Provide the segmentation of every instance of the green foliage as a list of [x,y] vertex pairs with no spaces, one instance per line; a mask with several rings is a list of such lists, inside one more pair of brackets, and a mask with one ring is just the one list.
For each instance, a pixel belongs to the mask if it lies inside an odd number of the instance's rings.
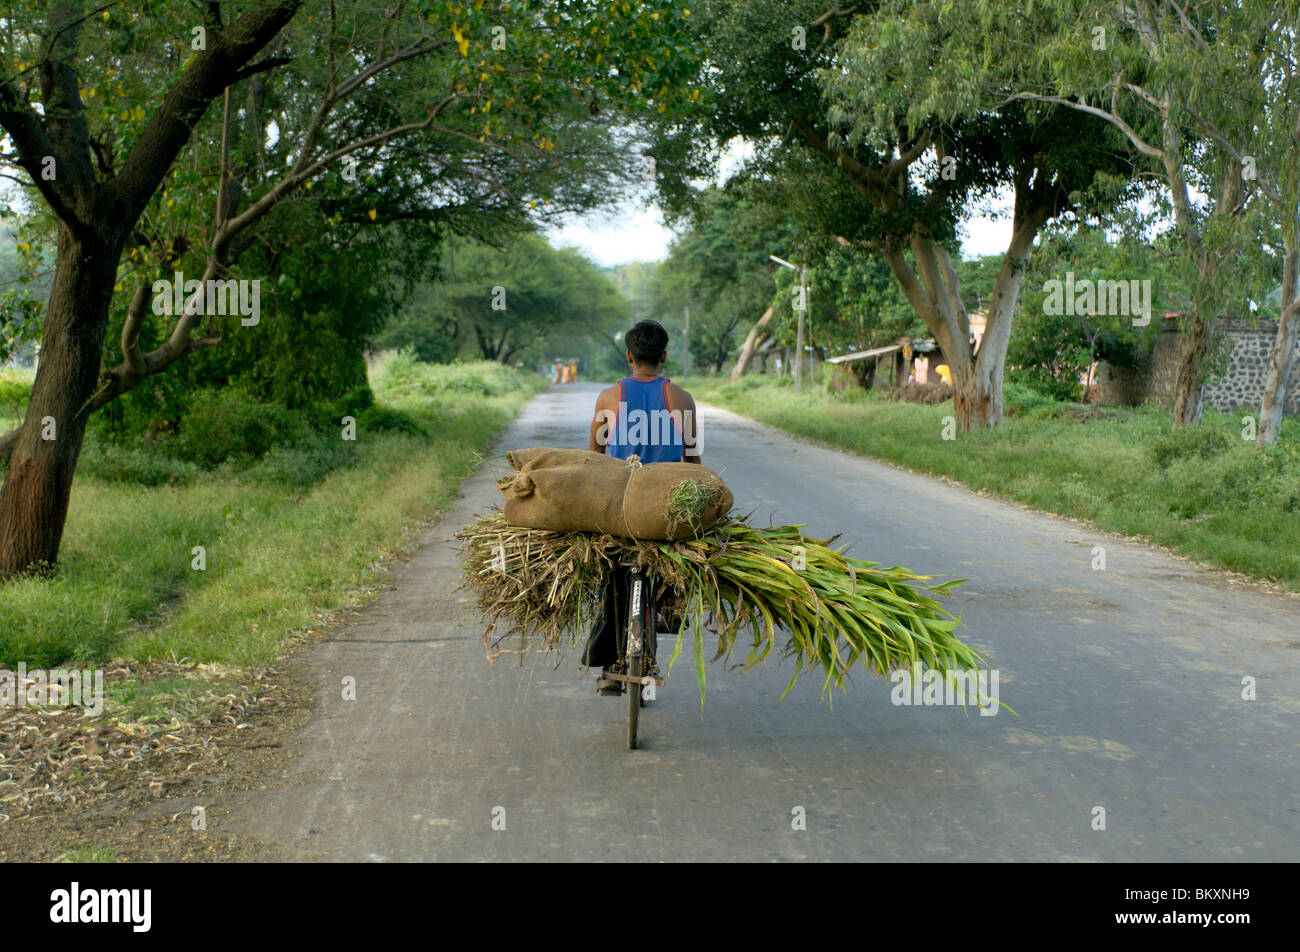
[[226,461],[245,462],[259,458],[278,445],[299,443],[311,439],[313,429],[304,417],[279,404],[258,401],[244,391],[234,387],[197,393],[181,420],[178,434],[172,444],[172,450],[178,458],[210,469]]
[[0,293],[0,365],[5,364],[25,345],[38,339],[44,311],[42,303],[23,290],[8,289]]
[[1060,399],[1050,392],[1045,393],[1028,385],[1013,381],[1009,381],[1003,385],[1003,396],[1004,406],[1009,413],[1024,414],[1029,414],[1037,410],[1055,407]]
[[32,385],[32,375],[0,369],[0,418],[9,417],[20,419],[25,413],[30,397]]
[[189,483],[203,475],[205,471],[203,467],[193,462],[177,458],[159,446],[149,444],[125,445],[91,438],[87,440],[79,461],[79,472],[86,476],[111,483],[127,483],[145,486]]
[[723,397],[733,398],[758,389],[786,389],[793,390],[794,383],[792,375],[769,375],[750,373],[734,381],[729,381],[720,385],[718,391]]
[[449,398],[457,395],[498,396],[520,392],[524,387],[523,380],[532,378],[497,362],[488,360],[442,365],[424,363],[417,360],[413,348],[407,347],[384,356],[375,373],[374,380],[376,388],[385,400],[415,397]]
[[364,409],[356,419],[358,431],[401,434],[411,436],[428,437],[430,432],[408,413],[375,404]]
[[1205,426],[1164,434],[1151,442],[1150,447],[1155,464],[1165,469],[1177,461],[1192,459],[1212,459],[1222,454],[1234,444],[1231,435],[1218,428]]
[[[1161,314],[1189,307],[1181,261],[1169,251],[1167,240],[1151,244],[1126,235],[1109,237],[1100,229],[1081,227],[1056,229],[1045,236],[1027,269],[1007,352],[1007,379],[1025,384],[1062,401],[1082,398],[1082,381],[1094,359],[1122,367],[1134,367],[1148,350],[1161,324]],[[1063,281],[1069,271],[1077,280],[1137,280],[1150,282],[1152,319],[1145,327],[1133,327],[1132,315],[1047,314],[1045,285],[1050,281]]]
[[[493,398],[459,390],[436,398],[416,393],[362,412],[349,462],[307,485],[300,471],[316,465],[317,442],[273,447],[249,467],[237,467],[232,460],[209,471],[175,461],[164,440],[129,448],[88,439],[86,452],[107,478],[82,478],[74,485],[65,542],[53,578],[23,578],[0,585],[0,661],[50,667],[70,661],[169,657],[263,666],[278,656],[284,640],[296,631],[319,626],[326,613],[355,603],[374,587],[385,560],[410,549],[410,533],[445,503],[526,399],[541,387],[540,378],[496,367],[515,378],[514,390]],[[207,548],[207,571],[191,570],[192,547],[201,544]],[[366,415],[392,424],[377,430],[365,423]],[[410,435],[397,420],[406,420],[424,432]]]
[[[692,367],[721,370],[736,345],[774,299],[773,264],[768,256],[775,253],[793,256],[793,232],[788,223],[776,219],[751,190],[739,183],[726,189],[710,188],[701,193],[693,210],[690,228],[674,240],[667,259],[656,271],[649,288],[655,317],[672,331],[683,327],[685,309],[690,308]],[[670,346],[670,357],[680,360],[680,347]]]
[[525,233],[503,242],[500,248],[473,239],[448,238],[431,281],[418,287],[411,300],[372,340],[380,348],[412,347],[414,356],[423,360],[448,360],[457,354],[471,354],[503,363],[523,362],[526,366],[579,355],[593,360],[603,357],[612,333],[626,328],[627,305],[607,276],[574,249],[556,250],[537,234]]

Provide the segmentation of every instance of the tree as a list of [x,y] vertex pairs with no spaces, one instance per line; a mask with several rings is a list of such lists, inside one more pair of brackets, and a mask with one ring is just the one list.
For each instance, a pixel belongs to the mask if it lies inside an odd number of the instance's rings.
[[[993,105],[1006,79],[988,70],[979,50],[976,29],[1020,29],[1012,8],[990,3],[955,5],[924,0],[894,0],[852,24],[836,65],[819,70],[831,104],[824,146],[809,132],[809,140],[835,158],[854,186],[884,218],[876,233],[859,238],[859,242],[882,253],[914,308],[937,340],[952,371],[955,415],[960,428],[997,425],[1002,415],[1001,387],[1007,346],[1024,272],[1037,235],[1050,221],[1091,208],[1123,187],[1131,167],[1125,149],[1096,122],[1078,120],[1063,110],[1025,111]],[[1012,192],[1012,234],[990,296],[984,333],[976,350],[957,273],[946,245],[966,207],[1000,189]],[[1015,76],[1015,63],[1003,64]]]
[[1262,48],[1264,85],[1269,92],[1264,121],[1258,127],[1259,135],[1249,159],[1242,155],[1243,171],[1249,189],[1253,183],[1267,204],[1269,221],[1281,232],[1281,249],[1274,247],[1274,254],[1281,259],[1282,271],[1280,309],[1276,336],[1266,359],[1265,384],[1261,402],[1257,444],[1261,446],[1274,442],[1279,434],[1288,387],[1294,385],[1296,345],[1300,337],[1300,157],[1295,144],[1300,140],[1300,21],[1300,4],[1292,2],[1254,7],[1261,29],[1255,33]]
[[[609,194],[610,183],[592,172],[609,166],[583,149],[597,141],[587,120],[604,108],[658,108],[691,94],[680,81],[695,59],[687,29],[666,4],[614,7],[598,4],[493,5],[429,2],[380,12],[366,6],[313,3],[300,29],[287,29],[306,0],[207,4],[198,26],[190,9],[156,1],[145,9],[144,29],[123,27],[124,14],[90,9],[82,0],[53,0],[45,11],[3,21],[7,41],[0,70],[0,120],[32,185],[57,221],[57,265],[44,325],[42,359],[25,423],[0,441],[0,461],[8,459],[0,502],[0,578],[56,561],[87,415],[188,355],[220,343],[217,325],[200,314],[202,295],[190,297],[164,340],[147,353],[140,344],[150,301],[148,274],[130,296],[121,331],[122,361],[100,377],[105,335],[124,250],[141,245],[164,258],[170,250],[137,226],[214,101],[222,97],[219,127],[206,135],[220,144],[213,214],[204,241],[203,287],[222,279],[255,238],[251,230],[275,208],[347,157],[416,171],[425,212],[458,203],[465,193],[500,195],[503,215],[526,219],[528,203],[558,211],[585,207]],[[258,86],[271,71],[284,75],[275,124],[266,123]],[[235,178],[234,129],[247,127],[246,154],[260,174],[249,184]],[[132,109],[124,120],[118,113],[123,95]],[[266,160],[276,150],[287,159],[282,165]],[[255,59],[275,39],[270,55]]]
[[481,358],[509,363],[519,360],[537,361],[584,351],[589,355],[601,352],[604,338],[621,328],[627,316],[627,306],[609,279],[575,249],[556,250],[537,234],[523,234],[496,247],[466,237],[448,239],[434,282],[423,286],[399,322],[380,338],[386,346],[398,346],[419,341],[409,330],[421,326],[451,335],[453,354],[466,344],[475,348]]
[[735,346],[738,329],[766,309],[774,295],[772,252],[786,251],[792,232],[788,224],[774,220],[740,181],[726,189],[708,188],[698,197],[690,215],[691,226],[673,242],[667,259],[656,272],[652,288],[656,311],[678,326],[685,309],[691,308],[691,354],[696,363],[721,371]]
[[[105,168],[102,140],[93,138],[87,119],[79,73],[88,14],[83,4],[72,1],[50,3],[45,29],[31,50],[32,65],[19,69],[9,56],[0,90],[0,123],[19,153],[19,162],[58,219],[58,262],[45,318],[41,360],[24,424],[13,440],[0,499],[0,578],[56,560],[73,477],[85,426],[85,411],[96,393],[105,328],[119,260],[131,230],[210,102],[241,77],[252,59],[298,10],[301,2],[263,2],[228,24],[214,24],[206,43],[171,86],[120,167]],[[16,76],[35,71],[36,81],[23,84]],[[30,99],[36,93],[42,108],[37,112]]]
[[1157,320],[1136,328],[1128,315],[1046,307],[1049,285],[1071,271],[1078,280],[1149,280],[1152,286],[1151,313],[1180,312],[1189,307],[1178,249],[1165,239],[1154,246],[1132,234],[1117,234],[1113,239],[1098,227],[1077,226],[1051,229],[1045,234],[1027,272],[1008,351],[1009,378],[1058,399],[1077,400],[1092,381],[1080,384],[1097,359],[1121,367],[1135,367],[1140,352],[1148,349],[1161,324]]
[[[1097,121],[1081,121],[1064,110],[993,110],[991,90],[967,29],[990,5],[898,1],[817,13],[808,4],[707,2],[710,62],[703,78],[713,93],[706,133],[719,142],[738,135],[775,143],[794,139],[821,157],[849,190],[826,195],[825,218],[848,224],[821,229],[842,239],[845,246],[884,258],[913,308],[940,344],[954,374],[954,411],[961,428],[995,425],[1001,419],[1001,379],[1007,338],[1025,263],[1037,232],[1049,221],[1072,210],[1100,175],[1125,176],[1127,156]],[[988,325],[978,354],[972,348],[968,317],[949,250],[957,224],[971,202],[1003,186],[1014,192],[1013,234],[993,294]],[[971,75],[974,81],[955,84],[949,69],[934,69],[939,61]],[[666,151],[678,144],[673,129],[664,136]],[[850,194],[848,206],[833,200]]]
[[1167,0],[1132,5],[1061,0],[1036,6],[1032,27],[1019,37],[1003,37],[989,43],[1005,56],[1008,46],[1020,45],[1020,55],[1037,58],[1045,76],[1043,86],[1018,90],[1012,98],[1057,104],[1101,120],[1120,132],[1157,169],[1164,180],[1178,234],[1191,263],[1191,307],[1185,321],[1175,388],[1174,429],[1199,423],[1202,408],[1206,358],[1217,316],[1239,301],[1243,269],[1259,259],[1250,253],[1258,235],[1245,212],[1248,200],[1246,157],[1270,98],[1267,77],[1272,32],[1278,28],[1294,30],[1294,7],[1289,19],[1270,2],[1209,3],[1190,6]]

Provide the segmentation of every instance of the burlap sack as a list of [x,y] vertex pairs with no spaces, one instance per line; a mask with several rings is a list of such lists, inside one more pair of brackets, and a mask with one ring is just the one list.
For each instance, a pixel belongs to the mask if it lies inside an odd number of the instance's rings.
[[[733,505],[733,495],[715,472],[700,465],[687,463],[654,463],[632,469],[621,510],[628,537],[638,539],[681,539],[700,534],[713,526]],[[676,486],[688,479],[715,488],[714,499],[700,513],[673,518],[671,496]]]
[[505,511],[506,521],[512,525],[555,531],[611,532],[617,528],[622,535],[622,499],[627,487],[628,474],[622,467],[578,464],[539,469],[526,473],[518,473],[500,485],[506,500]]
[[514,470],[525,472],[540,468],[552,468],[559,465],[573,464],[585,461],[589,463],[623,465],[623,461],[616,459],[605,454],[593,452],[588,450],[546,447],[533,447],[507,452],[506,458]]
[[[639,464],[581,450],[535,448],[508,453],[508,459],[522,471],[498,482],[506,500],[505,517],[509,524],[552,531],[579,531],[611,534],[617,537],[652,540],[687,538],[707,530],[732,507],[733,496],[715,472],[698,464],[672,463]],[[674,489],[686,479],[716,487],[716,499],[690,520],[673,516],[671,498]]]

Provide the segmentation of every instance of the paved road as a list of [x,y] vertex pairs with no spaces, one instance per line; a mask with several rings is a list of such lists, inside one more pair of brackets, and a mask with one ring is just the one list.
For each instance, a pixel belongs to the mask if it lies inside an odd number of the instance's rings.
[[[703,714],[687,657],[642,719],[643,750],[623,748],[624,702],[594,695],[594,679],[575,665],[485,663],[479,622],[466,593],[453,590],[460,571],[451,532],[501,499],[493,483],[499,456],[468,480],[454,509],[426,534],[421,552],[394,572],[395,589],[306,653],[305,662],[317,681],[324,711],[292,740],[296,754],[267,790],[231,798],[219,832],[253,834],[284,846],[287,855],[379,860],[915,860],[1244,861],[1300,859],[1300,600],[1258,591],[1153,550],[840,452],[819,448],[723,411],[704,408],[705,462],[723,472],[741,507],[757,507],[755,519],[808,523],[810,534],[841,532],[857,556],[972,579],[949,602],[964,618],[963,638],[986,652],[1000,672],[1001,699],[1020,714],[985,717],[948,707],[893,706],[888,681],[864,676],[829,709],[811,678],[780,703],[784,667],[744,675],[712,668]],[[596,386],[555,387],[531,403],[498,446],[582,445]],[[357,678],[357,700],[341,700],[340,680]],[[1241,698],[1245,676],[1257,678],[1257,700]],[[1093,547],[1105,547],[1106,570],[1093,571]],[[1093,830],[1095,807],[1105,808],[1105,830]],[[806,830],[791,829],[794,809],[806,814]]]

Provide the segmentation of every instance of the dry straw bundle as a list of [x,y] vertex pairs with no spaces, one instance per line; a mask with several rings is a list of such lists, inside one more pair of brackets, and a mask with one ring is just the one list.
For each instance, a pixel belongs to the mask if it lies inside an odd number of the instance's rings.
[[[483,517],[456,534],[464,541],[465,584],[474,590],[488,626],[484,636],[490,659],[504,652],[539,647],[553,652],[577,645],[595,618],[606,579],[617,562],[635,562],[655,575],[660,606],[694,619],[694,665],[703,701],[705,678],[704,629],[715,631],[719,642],[712,660],[733,659],[741,642],[749,649],[741,665],[746,670],[764,661],[781,639],[784,657],[793,658],[796,665],[782,698],[803,674],[818,668],[824,676],[823,693],[833,685],[842,688],[855,664],[879,675],[920,664],[935,670],[971,670],[983,666],[983,657],[952,634],[958,621],[931,596],[947,594],[961,579],[923,587],[932,577],[848,557],[828,540],[805,539],[798,526],[752,527],[744,519],[726,518],[700,537],[673,541],[638,541],[591,533],[542,531],[507,524],[502,513]],[[681,653],[687,625],[683,620],[669,668]],[[509,627],[493,638],[502,623]]]

